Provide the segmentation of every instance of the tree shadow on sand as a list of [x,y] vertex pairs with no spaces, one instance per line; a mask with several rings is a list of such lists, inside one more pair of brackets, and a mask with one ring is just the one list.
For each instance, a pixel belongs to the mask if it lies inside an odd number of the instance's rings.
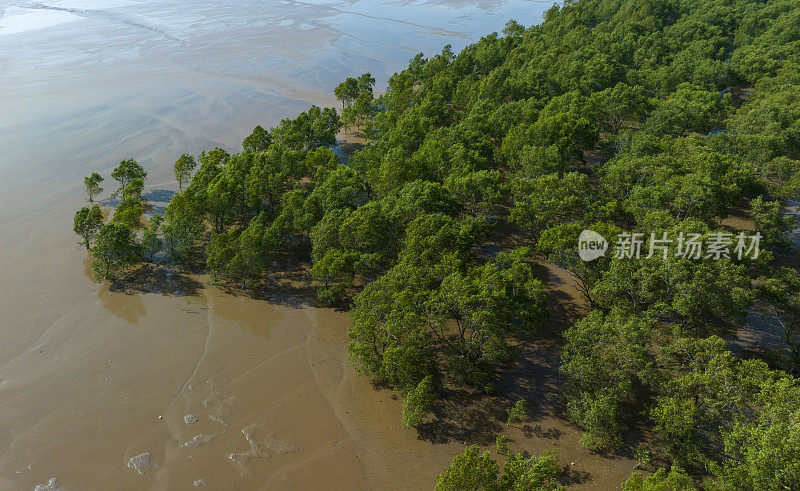
[[562,469],[563,474],[560,480],[561,484],[565,486],[573,486],[585,483],[591,480],[591,473],[587,471],[574,470],[571,466],[565,465]]
[[[216,287],[231,295],[246,296],[253,299],[266,301],[271,304],[300,309],[309,307],[320,308],[330,307],[332,306],[319,300],[317,296],[317,287],[311,277],[307,268],[295,268],[291,262],[277,266],[264,276],[254,281],[249,280],[244,288],[241,281],[221,280],[214,283]],[[335,308],[347,310],[347,304]]]
[[439,390],[441,398],[434,402],[431,411],[435,419],[417,426],[418,438],[434,443],[443,444],[452,441],[471,444],[488,445],[494,443],[496,437],[504,428],[505,406],[500,402],[500,398],[490,396],[475,389],[446,387]]
[[333,150],[339,161],[344,164],[348,164],[350,157],[357,151],[365,147],[366,140],[364,134],[359,131],[354,131],[346,137],[341,139],[337,139]]
[[97,295],[103,307],[116,317],[122,319],[130,324],[138,324],[139,321],[146,313],[144,302],[140,296],[131,294],[120,294],[111,290],[109,285],[104,285],[100,290]]
[[[516,435],[523,440],[518,443],[526,455],[527,449],[535,449],[538,456],[544,448],[558,448],[566,452],[562,457],[578,450],[577,436],[582,430],[568,420],[566,401],[562,393],[566,378],[560,371],[563,340],[562,333],[586,314],[588,309],[574,286],[574,279],[563,270],[551,264],[543,263],[536,267],[537,274],[546,287],[548,315],[537,333],[513,339],[511,343],[515,350],[512,360],[496,368],[494,375],[495,393],[490,395],[478,390],[445,388],[431,410],[435,419],[418,426],[418,437],[433,443],[457,442],[463,444],[493,445],[497,436],[505,434],[514,440]],[[563,466],[561,484],[569,486],[591,482],[593,470],[587,470],[585,461],[578,470],[571,464]],[[644,438],[638,427],[624,435],[625,445],[620,451],[605,455],[608,459],[632,458],[632,448]],[[520,400],[526,400],[527,406],[524,424],[507,426],[507,410]],[[526,443],[527,438],[538,440]]]
[[557,341],[550,339],[520,342],[516,347],[516,359],[514,363],[500,368],[497,372],[499,392],[512,403],[518,400],[523,399],[529,402],[527,413],[534,421],[546,417],[566,418],[566,408],[561,391],[566,378],[559,372],[560,358]]
[[128,272],[124,275],[110,282],[108,291],[130,294],[151,293],[174,296],[195,296],[203,287],[202,283],[172,266],[152,263],[142,263],[140,266]]
[[176,193],[174,191],[162,189],[153,189],[142,195],[142,198],[150,202],[169,203]]
[[[447,387],[441,390],[441,396],[431,409],[435,419],[418,427],[419,438],[437,443],[445,443],[452,440],[487,445],[493,443],[495,438],[506,426],[507,409],[520,399],[528,402],[527,416],[534,422],[547,418],[566,420],[566,406],[562,394],[565,377],[559,372],[561,333],[585,314],[586,310],[575,291],[570,290],[570,279],[565,272],[549,264],[543,264],[536,268],[537,274],[546,286],[548,314],[537,334],[516,339],[511,342],[516,354],[510,362],[497,368],[495,375],[496,395],[490,395],[476,389]],[[540,424],[535,426],[526,425],[522,431],[528,437],[558,439],[561,435],[558,429],[543,430]]]
[[[494,375],[498,395],[491,395],[474,388],[462,387],[446,387],[439,389],[440,397],[431,408],[434,419],[417,427],[419,439],[441,444],[453,441],[490,446],[505,428],[508,415],[507,411],[516,401],[523,399],[528,402],[526,416],[535,422],[544,418],[566,419],[566,408],[561,392],[564,378],[558,369],[559,357],[555,342],[551,340],[517,341],[515,360],[507,365],[499,368]],[[561,431],[553,428],[544,430],[540,424],[526,424],[520,429],[527,438],[535,437],[556,440],[561,437]]]

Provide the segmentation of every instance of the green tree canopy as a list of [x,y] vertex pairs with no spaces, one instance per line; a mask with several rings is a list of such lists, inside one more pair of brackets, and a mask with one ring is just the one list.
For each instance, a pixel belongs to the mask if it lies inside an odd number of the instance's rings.
[[84,207],[77,211],[74,217],[74,224],[73,229],[75,233],[81,237],[86,248],[90,249],[95,238],[103,222],[103,217],[102,212],[99,206],[95,204],[90,207]]
[[179,184],[179,191],[182,192],[184,184],[188,183],[195,168],[198,165],[193,156],[184,153],[175,163],[173,167],[175,177]]
[[85,191],[87,196],[87,199],[91,206],[94,202],[94,198],[98,195],[104,191],[100,184],[104,181],[104,178],[94,171],[90,176],[84,178]]
[[120,272],[137,263],[141,257],[141,250],[134,233],[125,223],[112,222],[101,226],[98,232],[95,245],[92,249],[92,269],[96,279],[112,279]]
[[271,143],[271,136],[269,132],[259,125],[257,125],[251,134],[243,140],[242,145],[243,149],[250,152],[257,153],[266,151],[269,147]]
[[120,183],[120,187],[116,194],[122,194],[130,182],[135,179],[141,179],[143,182],[146,178],[147,174],[143,167],[134,159],[127,159],[120,162],[120,164],[111,173],[112,178]]

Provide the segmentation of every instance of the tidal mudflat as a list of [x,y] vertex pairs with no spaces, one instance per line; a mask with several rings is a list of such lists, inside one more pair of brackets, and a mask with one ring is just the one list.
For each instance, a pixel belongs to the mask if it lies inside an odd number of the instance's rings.
[[539,22],[548,2],[521,1],[473,2],[317,2],[74,0],[35,2],[4,0],[0,5],[0,371],[0,488],[31,489],[38,485],[77,489],[190,488],[195,485],[304,488],[326,483],[326,488],[431,487],[437,472],[464,448],[461,441],[433,444],[400,427],[399,402],[355,375],[345,359],[347,313],[314,307],[289,294],[268,299],[229,295],[202,278],[161,267],[146,281],[119,289],[90,280],[85,255],[71,229],[73,211],[81,205],[82,177],[93,170],[108,172],[122,159],[134,157],[149,170],[148,199],[163,204],[176,189],[170,166],[182,152],[197,152],[218,145],[234,151],[256,123],[268,127],[315,104],[336,105],[331,89],[346,76],[371,71],[380,85],[419,51],[432,54],[451,43],[455,51],[514,18],[527,25]]

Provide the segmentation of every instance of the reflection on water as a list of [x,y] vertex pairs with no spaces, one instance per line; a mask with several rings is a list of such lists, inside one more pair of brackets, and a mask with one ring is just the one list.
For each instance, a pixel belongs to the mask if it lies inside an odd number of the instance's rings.
[[98,293],[98,298],[103,306],[116,317],[122,319],[131,324],[137,324],[142,317],[146,314],[145,306],[140,294],[133,294],[121,293],[109,291],[108,284],[104,284],[100,289]]
[[[92,264],[93,260],[91,255],[88,250],[82,262],[83,266],[83,272],[86,277],[94,281],[92,268]],[[104,217],[104,220],[108,218]]]
[[261,336],[269,338],[270,334],[270,326],[276,325],[284,314],[284,310],[264,301],[241,296],[235,296],[221,292],[213,299],[213,315],[235,324]]

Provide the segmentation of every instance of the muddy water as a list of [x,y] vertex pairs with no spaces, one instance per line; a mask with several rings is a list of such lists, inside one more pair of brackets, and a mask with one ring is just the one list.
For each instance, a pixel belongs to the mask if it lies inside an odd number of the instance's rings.
[[[430,488],[439,469],[464,447],[457,441],[432,445],[399,426],[400,403],[384,391],[376,391],[344,362],[347,318],[343,313],[310,307],[289,295],[278,302],[231,296],[205,281],[168,270],[154,271],[123,291],[88,278],[86,255],[71,230],[73,212],[82,205],[82,177],[95,170],[106,175],[122,158],[135,157],[149,170],[148,195],[161,206],[175,189],[170,166],[179,155],[220,145],[234,151],[255,123],[269,126],[314,104],[336,104],[329,94],[341,78],[369,69],[381,83],[419,50],[432,54],[448,42],[457,50],[514,17],[525,24],[537,23],[549,2],[375,2],[77,0],[0,0],[0,489],[30,489],[56,481],[68,489],[180,489],[203,483],[213,489],[233,485],[249,488]],[[612,483],[629,470],[616,471]],[[114,185],[106,180],[106,198]]]
[[[407,483],[423,485],[447,458],[446,447],[432,449],[398,427],[397,403],[356,377],[344,362],[344,314],[299,306],[280,305],[228,295],[208,286],[189,295],[109,293],[107,287],[89,284],[75,292],[84,297],[62,313],[25,349],[3,367],[2,392],[3,456],[2,463],[3,487],[32,487],[55,476],[67,488],[132,488],[151,486],[163,489],[185,488],[201,478],[214,488],[232,484],[254,487],[307,487],[324,482],[343,488],[389,487],[399,475],[409,473],[417,478]],[[431,459],[419,459],[435,451]]]

